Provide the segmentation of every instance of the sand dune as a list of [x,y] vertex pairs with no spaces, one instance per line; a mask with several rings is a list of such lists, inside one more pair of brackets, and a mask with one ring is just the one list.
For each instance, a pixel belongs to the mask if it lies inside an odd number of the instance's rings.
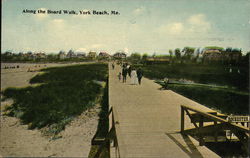
[[[66,156],[69,157],[87,157],[91,146],[91,140],[96,131],[98,121],[99,105],[97,105],[92,109],[88,111],[83,113],[68,125],[67,125],[65,130],[60,133],[61,138],[53,140],[49,137],[43,136],[39,130],[28,130],[27,125],[22,125],[19,119],[2,115],[5,107],[11,105],[13,101],[11,100],[7,100],[1,103],[1,115],[0,138],[0,157],[2,156],[7,157],[11,156],[18,157],[62,157]],[[28,64],[14,63],[16,64],[8,63],[1,63],[1,91],[9,87],[24,87],[29,86],[29,79],[38,74],[39,73],[39,69],[47,67],[62,66],[75,64],[77,63],[67,64]],[[15,67],[15,68],[12,68],[5,69],[5,67]],[[28,70],[33,71],[28,73]],[[20,67],[16,69],[17,65]]]

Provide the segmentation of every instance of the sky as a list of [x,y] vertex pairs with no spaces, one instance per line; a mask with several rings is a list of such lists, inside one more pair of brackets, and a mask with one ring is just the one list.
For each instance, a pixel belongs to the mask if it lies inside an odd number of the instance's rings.
[[[169,49],[182,48],[186,46],[197,47],[214,46],[240,48],[243,53],[250,52],[250,0],[149,0],[1,0],[2,5],[1,52],[9,50],[14,52],[41,51],[48,53],[57,53],[61,50],[68,52],[72,48],[75,52],[104,51],[113,54],[118,51],[124,51],[130,54],[135,52],[153,54],[165,54],[169,52]],[[78,14],[48,14],[48,10],[56,11],[73,10]],[[93,15],[93,10],[100,11],[107,11],[110,15]],[[36,14],[23,12],[26,10],[35,10]],[[92,15],[80,14],[80,11],[87,12],[89,11]],[[45,11],[45,14],[37,13],[38,10]],[[111,11],[118,11],[116,15],[111,14]]]

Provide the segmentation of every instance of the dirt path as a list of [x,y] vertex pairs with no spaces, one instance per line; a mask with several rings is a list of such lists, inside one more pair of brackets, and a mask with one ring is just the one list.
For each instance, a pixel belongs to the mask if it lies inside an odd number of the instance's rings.
[[[91,140],[96,131],[98,122],[98,114],[100,110],[99,104],[93,108],[74,119],[70,124],[66,126],[65,130],[60,133],[61,138],[53,140],[51,138],[43,136],[39,130],[28,130],[27,125],[22,125],[19,120],[19,119],[2,115],[4,108],[10,105],[14,101],[10,100],[6,100],[5,102],[1,102],[0,135],[0,156],[9,157],[11,156],[16,157],[80,157],[88,157],[89,151],[91,147]],[[40,64],[40,68],[38,64],[17,64],[3,63],[1,71],[1,91],[8,87],[24,87],[29,85],[29,79],[40,72],[27,72],[28,69],[37,70],[45,67],[58,66],[65,66],[65,64]],[[19,69],[2,69],[6,66],[14,66],[19,65]]]

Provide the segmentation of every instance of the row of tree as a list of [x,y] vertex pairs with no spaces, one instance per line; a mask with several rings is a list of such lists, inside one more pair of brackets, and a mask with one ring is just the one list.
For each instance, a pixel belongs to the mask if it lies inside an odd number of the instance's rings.
[[242,54],[241,49],[229,47],[225,49],[221,47],[211,46],[210,47],[206,47],[202,49],[200,48],[196,49],[192,47],[185,47],[181,50],[180,48],[173,49],[175,50],[170,49],[168,54],[162,55],[157,55],[154,53],[153,55],[149,55],[146,53],[142,55],[139,53],[132,53],[128,59],[133,62],[138,63],[148,63],[145,61],[153,59],[169,59],[167,60],[161,60],[170,63],[205,63],[232,64],[247,64],[249,61],[249,56],[250,52],[246,53],[247,54]]

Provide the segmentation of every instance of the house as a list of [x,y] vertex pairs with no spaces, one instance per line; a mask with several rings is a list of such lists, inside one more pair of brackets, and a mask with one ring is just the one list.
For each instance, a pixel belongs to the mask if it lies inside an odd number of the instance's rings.
[[78,58],[85,58],[86,57],[86,53],[84,52],[76,52],[77,59]]
[[34,55],[37,60],[37,58],[41,59],[45,59],[47,57],[45,53],[43,52],[38,52],[40,53],[35,53]]
[[97,55],[97,53],[93,51],[90,51],[88,55],[89,58],[95,59]]
[[58,58],[61,59],[65,59],[66,57],[66,53],[64,51],[60,51],[58,55]]
[[6,51],[4,54],[7,56],[12,56],[14,54],[10,51]]
[[218,61],[222,60],[222,54],[220,50],[215,49],[211,49],[209,50],[204,50],[203,53],[203,61],[205,62],[209,61],[207,62],[214,61]]
[[108,53],[104,52],[100,52],[98,56],[100,58],[106,58],[104,59],[110,58],[110,55]]
[[34,56],[33,52],[29,51],[28,52],[24,54],[24,57],[27,59],[31,60],[35,59]]
[[233,48],[235,49],[229,48],[225,49],[222,53],[222,59],[224,63],[237,63],[241,60],[242,54],[241,49]]
[[69,51],[66,56],[68,58],[72,58],[76,57],[76,55],[72,49],[70,50]]
[[125,52],[117,52],[112,56],[116,59],[125,59],[127,55],[126,56]]

